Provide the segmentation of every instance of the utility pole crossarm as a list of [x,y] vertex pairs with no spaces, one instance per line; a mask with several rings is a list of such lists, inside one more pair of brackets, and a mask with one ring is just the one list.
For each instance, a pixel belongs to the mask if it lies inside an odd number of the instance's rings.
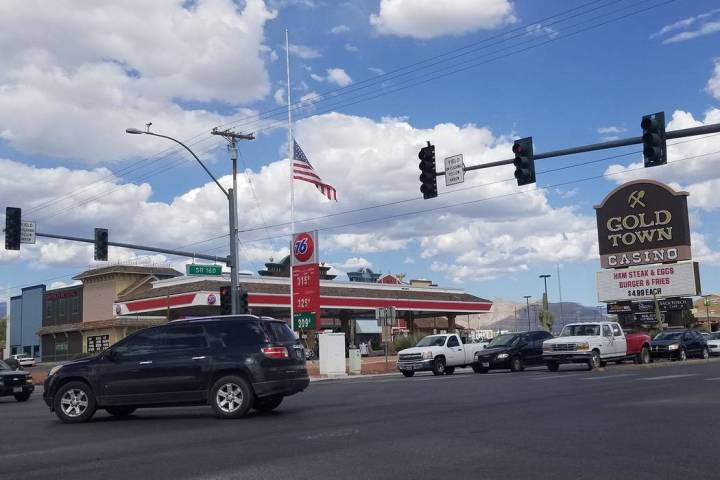
[[[538,153],[533,156],[534,160],[538,160],[608,149],[629,146],[643,143],[643,136],[637,136],[628,138],[557,150],[544,153]],[[666,139],[674,139],[707,134],[720,133],[720,123],[707,125],[672,131],[668,131],[664,134]],[[513,164],[514,159],[509,159],[465,167],[465,171],[477,170],[499,166]],[[444,171],[436,172],[436,176],[445,175]]]

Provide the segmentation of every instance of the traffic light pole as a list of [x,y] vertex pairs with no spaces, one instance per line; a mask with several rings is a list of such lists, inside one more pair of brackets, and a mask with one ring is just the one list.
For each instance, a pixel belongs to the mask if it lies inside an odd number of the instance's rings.
[[[112,246],[144,251],[167,254],[191,258],[195,258],[224,263],[230,263],[229,257],[222,257],[203,254],[163,248],[125,243],[109,241],[106,244]],[[42,237],[73,241],[94,244],[95,238],[87,238],[77,237],[55,234],[37,232],[36,237]]]
[[[538,160],[608,149],[634,145],[643,143],[643,136],[629,138],[574,147],[536,154],[533,156],[534,160]],[[671,131],[667,131],[665,135],[665,139],[674,139],[716,133],[720,133],[720,123]],[[514,159],[509,159],[465,167],[465,171],[477,170],[499,166],[513,164]],[[445,175],[444,171],[436,172],[436,176]]]

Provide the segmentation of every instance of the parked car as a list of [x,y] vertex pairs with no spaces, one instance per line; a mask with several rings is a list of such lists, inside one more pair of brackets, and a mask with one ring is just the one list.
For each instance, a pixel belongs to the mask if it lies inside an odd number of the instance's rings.
[[543,342],[543,359],[550,371],[557,371],[562,363],[585,363],[590,370],[604,366],[609,361],[621,362],[628,359],[632,359],[637,363],[648,363],[650,359],[650,337],[644,333],[633,333],[626,336],[618,322],[594,322],[590,323],[575,323],[566,325],[558,337]]
[[710,336],[705,338],[707,342],[710,355],[714,355],[715,356],[720,355],[720,332],[714,332],[708,335]]
[[710,350],[704,336],[699,331],[683,329],[672,329],[663,331],[657,334],[654,338],[651,345],[651,353],[653,358],[664,358],[684,361],[691,357],[705,358],[709,358]]
[[20,366],[24,367],[31,366],[29,367],[35,366],[36,362],[35,358],[29,355],[25,354],[15,354],[17,355],[12,355],[11,358],[15,359],[19,364]]
[[18,402],[23,402],[28,400],[34,390],[34,385],[30,373],[20,370],[16,370],[12,368],[3,361],[0,361],[0,396],[13,396]]
[[138,408],[151,407],[210,404],[218,418],[236,418],[244,416],[251,408],[262,412],[276,409],[285,397],[305,390],[309,384],[303,347],[285,322],[266,317],[242,315],[181,320],[136,332],[96,356],[57,366],[51,369],[44,385],[44,401],[64,423],[77,423],[89,420],[98,408],[116,416],[127,416]]
[[418,371],[432,371],[434,375],[452,375],[457,367],[467,367],[473,364],[476,353],[484,348],[486,344],[482,343],[472,343],[464,344],[456,333],[425,336],[412,348],[401,350],[398,354],[397,366],[404,376],[411,377]]
[[476,353],[472,369],[477,373],[485,373],[493,369],[509,369],[514,372],[523,371],[525,366],[543,365],[542,349],[544,341],[554,337],[548,331],[531,331],[519,333],[502,334],[494,338],[485,349]]

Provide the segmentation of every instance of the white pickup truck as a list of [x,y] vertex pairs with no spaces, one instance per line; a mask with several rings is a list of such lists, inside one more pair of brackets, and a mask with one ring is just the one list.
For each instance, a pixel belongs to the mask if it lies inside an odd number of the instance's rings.
[[434,375],[453,374],[456,367],[466,367],[472,365],[475,357],[475,353],[481,351],[488,343],[462,343],[461,338],[455,334],[440,334],[423,337],[414,347],[402,350],[398,354],[397,367],[405,377],[411,377],[418,371],[432,371]]
[[618,322],[593,322],[591,323],[576,323],[566,325],[558,337],[543,342],[543,360],[550,371],[557,371],[562,363],[582,363],[587,365],[590,370],[604,366],[609,361],[620,363],[625,360],[632,360],[638,363],[650,363],[650,337],[642,332],[625,334]]

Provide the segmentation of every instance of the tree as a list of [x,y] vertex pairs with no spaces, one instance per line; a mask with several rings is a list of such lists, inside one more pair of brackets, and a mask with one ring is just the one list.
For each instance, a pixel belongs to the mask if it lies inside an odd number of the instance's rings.
[[554,315],[550,312],[547,297],[544,293],[543,295],[543,308],[541,312],[539,312],[538,317],[539,322],[547,331],[551,331],[552,327],[554,323]]

